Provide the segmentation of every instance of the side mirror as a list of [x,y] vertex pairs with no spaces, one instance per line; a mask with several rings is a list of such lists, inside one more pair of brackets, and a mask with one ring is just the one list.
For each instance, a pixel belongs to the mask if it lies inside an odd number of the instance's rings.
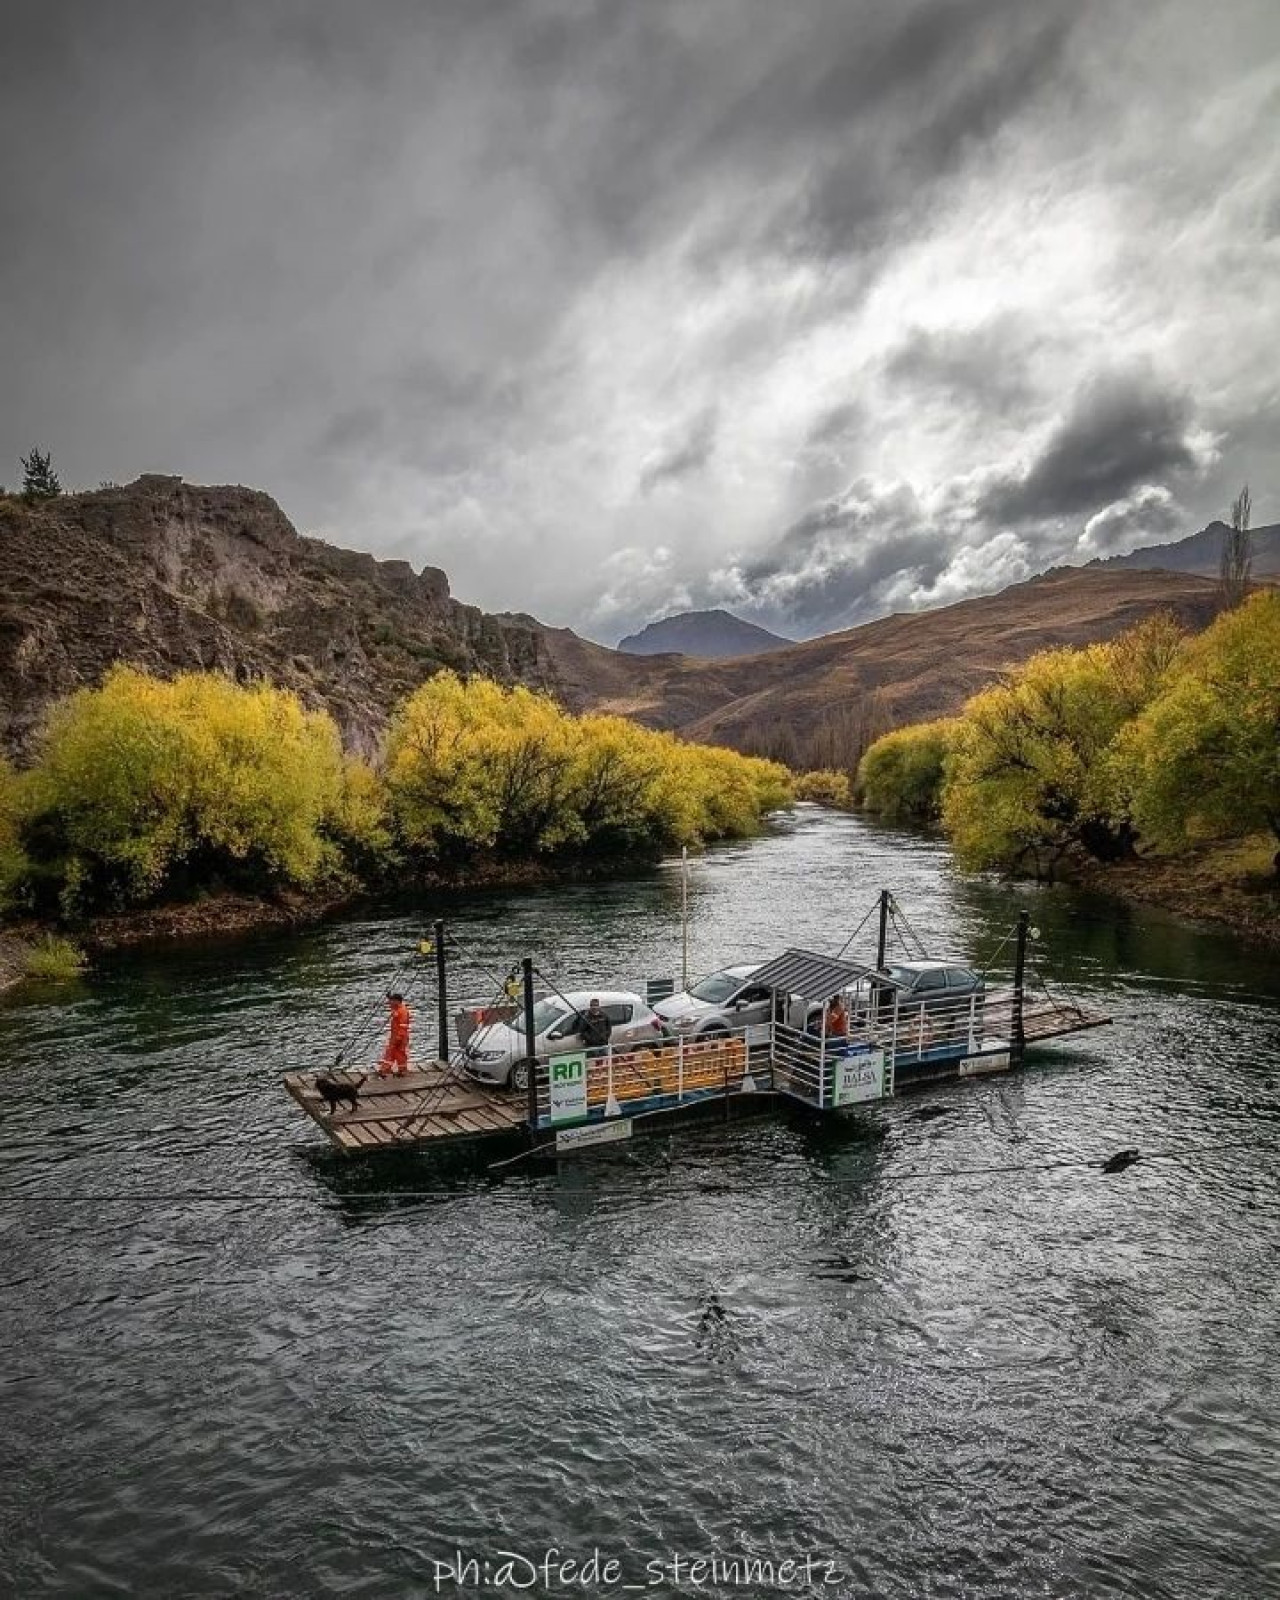
[[562,1040],[565,1036],[562,1030],[556,1029],[551,1031],[547,1035],[548,1041],[553,1042]]

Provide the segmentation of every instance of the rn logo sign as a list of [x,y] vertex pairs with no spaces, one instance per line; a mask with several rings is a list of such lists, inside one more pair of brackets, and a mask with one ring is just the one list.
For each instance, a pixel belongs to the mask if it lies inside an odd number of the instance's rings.
[[875,1100],[883,1097],[884,1065],[884,1051],[871,1051],[834,1059],[833,1105],[838,1106]]
[[553,1057],[549,1063],[549,1117],[553,1125],[583,1121],[587,1116],[587,1058],[584,1051]]

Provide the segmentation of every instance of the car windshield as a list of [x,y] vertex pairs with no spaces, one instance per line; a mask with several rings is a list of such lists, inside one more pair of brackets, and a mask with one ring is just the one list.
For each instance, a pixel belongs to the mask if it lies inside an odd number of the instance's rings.
[[[533,1014],[535,1038],[543,1034],[569,1013],[562,1002],[552,999],[542,999],[535,1004]],[[523,1013],[519,1013],[509,1021],[509,1025],[514,1031],[524,1034],[525,1025]]]
[[711,1004],[719,1004],[729,999],[743,983],[743,978],[726,971],[720,971],[701,980],[688,991],[692,998]]

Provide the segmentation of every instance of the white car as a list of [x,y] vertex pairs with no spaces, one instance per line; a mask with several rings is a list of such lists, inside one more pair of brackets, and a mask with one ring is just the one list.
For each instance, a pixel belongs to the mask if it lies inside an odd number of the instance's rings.
[[[580,1019],[594,997],[598,999],[612,1025],[611,1044],[616,1048],[660,1048],[669,1035],[665,1023],[641,997],[631,992],[594,989],[557,993],[537,1000],[533,1014],[536,1057],[542,1059],[584,1048],[578,1031]],[[527,1053],[523,1012],[506,1021],[483,1024],[471,1034],[463,1051],[464,1067],[471,1076],[488,1084],[505,1085],[522,1092],[528,1089]]]
[[772,990],[750,982],[760,964],[728,966],[705,977],[688,989],[657,1002],[656,1013],[683,1037],[715,1035],[771,1020]]

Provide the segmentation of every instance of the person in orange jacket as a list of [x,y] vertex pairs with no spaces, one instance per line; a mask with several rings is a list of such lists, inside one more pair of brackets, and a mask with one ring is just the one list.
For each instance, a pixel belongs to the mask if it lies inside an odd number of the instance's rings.
[[387,995],[390,1019],[390,1031],[388,1041],[378,1068],[378,1076],[385,1077],[393,1074],[399,1076],[407,1075],[409,1068],[408,1054],[411,1025],[411,1014],[402,994],[390,991]]

